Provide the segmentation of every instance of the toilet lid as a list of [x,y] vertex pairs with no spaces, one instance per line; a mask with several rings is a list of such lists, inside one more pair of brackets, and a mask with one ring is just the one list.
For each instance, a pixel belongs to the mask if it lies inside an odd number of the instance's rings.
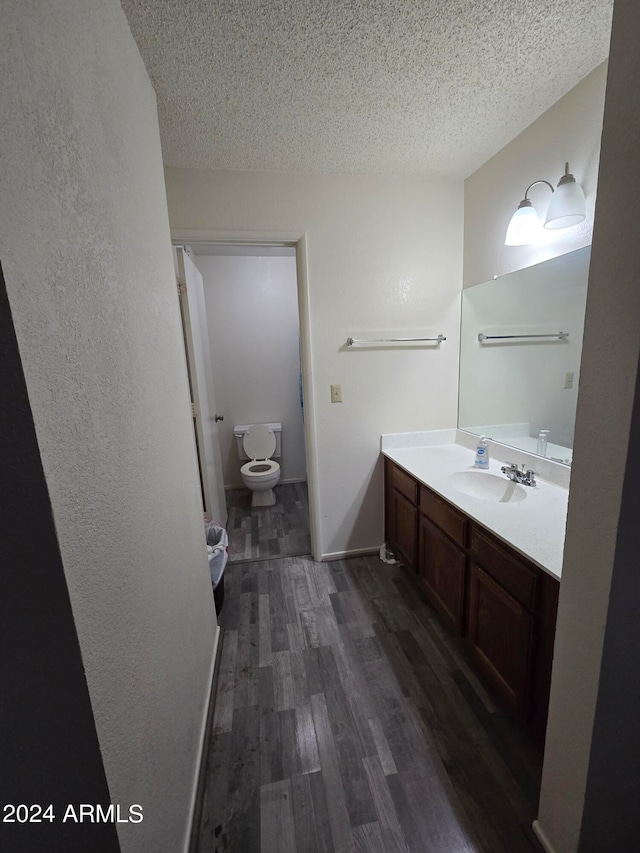
[[275,435],[271,429],[264,424],[257,424],[250,427],[245,434],[243,440],[243,445],[246,455],[252,459],[269,459],[276,449],[276,440]]

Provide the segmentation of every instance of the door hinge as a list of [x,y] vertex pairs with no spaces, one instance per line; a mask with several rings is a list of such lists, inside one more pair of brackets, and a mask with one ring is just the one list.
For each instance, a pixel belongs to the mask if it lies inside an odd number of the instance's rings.
[[184,296],[186,293],[186,282],[182,281],[181,279],[177,278],[176,280],[178,292],[179,296]]
[[198,417],[199,415],[199,410],[196,404],[192,402],[191,405],[191,414],[194,419]]

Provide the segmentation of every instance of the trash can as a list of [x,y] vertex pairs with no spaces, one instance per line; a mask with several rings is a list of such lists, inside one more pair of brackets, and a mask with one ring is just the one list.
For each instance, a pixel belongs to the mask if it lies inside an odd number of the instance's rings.
[[214,523],[206,523],[205,528],[210,573],[213,590],[216,614],[220,613],[224,599],[224,571],[228,558],[228,534],[224,528]]

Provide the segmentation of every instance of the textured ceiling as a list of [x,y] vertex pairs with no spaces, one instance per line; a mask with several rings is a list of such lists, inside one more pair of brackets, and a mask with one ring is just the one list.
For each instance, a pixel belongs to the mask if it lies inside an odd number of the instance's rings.
[[407,173],[467,177],[607,57],[612,0],[121,0],[157,94],[164,159],[167,166],[241,170],[386,174]]

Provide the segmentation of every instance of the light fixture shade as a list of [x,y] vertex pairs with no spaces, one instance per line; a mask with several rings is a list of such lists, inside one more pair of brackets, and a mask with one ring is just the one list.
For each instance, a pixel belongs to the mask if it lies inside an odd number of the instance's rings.
[[529,202],[529,206],[521,206],[516,210],[511,219],[507,231],[505,241],[505,245],[510,246],[517,246],[526,245],[534,242],[540,230],[540,220],[535,210]]
[[574,176],[569,173],[568,162],[565,168],[565,174],[561,178],[549,204],[545,219],[544,228],[554,230],[575,226],[586,219],[586,207],[584,194],[581,187],[575,180]]

